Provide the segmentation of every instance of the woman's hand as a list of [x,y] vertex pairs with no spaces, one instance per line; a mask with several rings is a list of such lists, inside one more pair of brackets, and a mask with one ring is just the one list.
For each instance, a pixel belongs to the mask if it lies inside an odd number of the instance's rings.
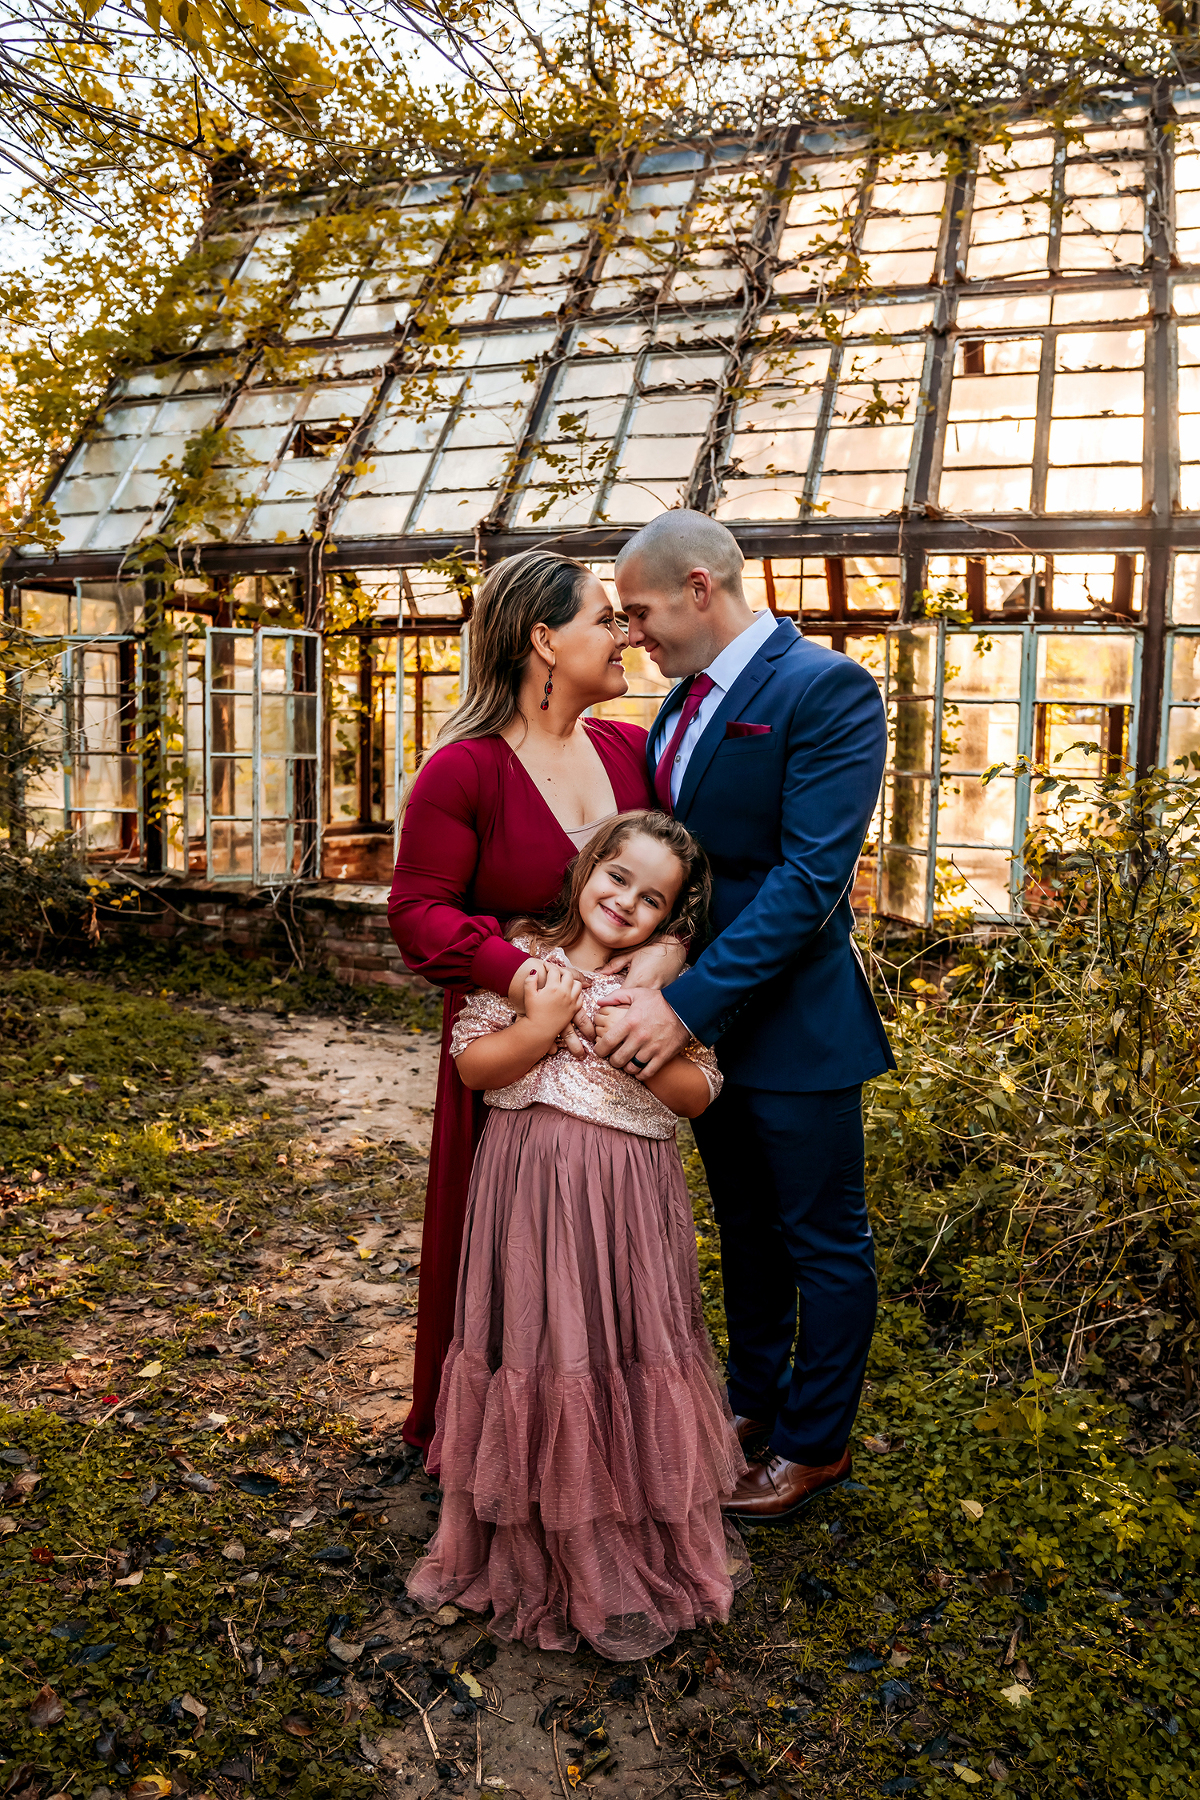
[[625,988],[643,988],[662,989],[675,980],[685,966],[687,946],[676,939],[665,939],[647,944],[615,956],[596,973],[600,975],[624,975]]
[[[673,938],[647,944],[612,958],[597,974],[625,974],[624,988],[661,990],[675,980],[682,971],[686,960],[686,946]],[[578,1058],[587,1054],[579,1038],[586,1038],[591,1045],[596,1042],[596,1025],[585,1013],[581,1005],[575,1016],[572,1030],[564,1040],[567,1048]]]
[[566,970],[554,965],[543,965],[541,986],[538,971],[532,969],[526,977],[524,997],[524,1012],[531,1026],[552,1041],[571,1023],[576,1012],[582,991],[582,983]]

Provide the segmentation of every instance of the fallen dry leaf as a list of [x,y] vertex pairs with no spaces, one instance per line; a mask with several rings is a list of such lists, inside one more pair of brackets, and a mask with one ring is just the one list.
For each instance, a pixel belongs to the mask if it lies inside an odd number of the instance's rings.
[[289,1520],[289,1526],[291,1530],[303,1529],[312,1523],[318,1516],[318,1510],[315,1506],[311,1506]]
[[38,1473],[23,1469],[0,1492],[0,1501],[7,1503],[21,1503],[31,1494],[41,1478]]
[[1019,1682],[1015,1682],[1008,1687],[1001,1690],[1001,1694],[1013,1707],[1019,1707],[1032,1698],[1030,1690]]
[[221,1554],[227,1560],[235,1562],[242,1562],[245,1558],[245,1548],[240,1540],[234,1539],[223,1546]]
[[173,1786],[171,1777],[155,1773],[149,1773],[138,1778],[127,1790],[127,1800],[163,1800],[173,1792]]
[[0,1536],[4,1536],[16,1531],[19,1529],[18,1521],[10,1515],[0,1515]]
[[353,1663],[362,1654],[365,1647],[365,1643],[353,1643],[331,1638],[327,1645],[327,1651],[339,1661],[346,1664]]
[[884,1455],[889,1453],[892,1447],[890,1442],[886,1437],[869,1435],[863,1438],[863,1447],[875,1455]]
[[43,1685],[35,1697],[30,1707],[30,1722],[36,1730],[43,1730],[62,1721],[65,1717],[65,1708],[57,1693],[48,1685]]
[[959,1504],[966,1517],[977,1523],[983,1516],[985,1510],[983,1504],[971,1499],[960,1498]]
[[302,1738],[313,1735],[315,1727],[302,1716],[297,1714],[286,1715],[282,1722],[285,1731],[294,1736]]
[[163,1365],[161,1361],[152,1361],[137,1372],[136,1379],[151,1379],[162,1373]]
[[137,1570],[124,1577],[115,1580],[113,1584],[114,1588],[122,1588],[129,1589],[140,1585],[144,1578],[144,1571]]
[[189,1692],[185,1692],[180,1698],[180,1707],[187,1713],[201,1721],[206,1718],[208,1709],[204,1704],[193,1697]]

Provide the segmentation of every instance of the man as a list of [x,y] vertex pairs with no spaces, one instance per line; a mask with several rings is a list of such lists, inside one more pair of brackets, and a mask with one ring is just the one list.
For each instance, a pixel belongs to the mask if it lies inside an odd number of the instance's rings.
[[720,1230],[729,1339],[728,1391],[741,1439],[750,1451],[766,1446],[727,1504],[734,1518],[777,1522],[850,1473],[850,1439],[878,1302],[865,1198],[861,1092],[863,1081],[895,1064],[852,939],[851,886],[882,778],[886,736],[884,711],[874,680],[855,661],[805,640],[790,621],[751,612],[740,581],[743,558],[730,532],[702,514],[675,510],[662,515],[624,546],[615,576],[633,647],[642,645],[665,675],[686,677],[669,693],[651,733],[647,752],[659,801],[699,836],[713,862],[713,938],[669,990],[629,989],[618,995],[596,1042],[599,1053],[647,1079],[693,1035],[716,1048],[726,1080],[722,1095],[694,1125]]

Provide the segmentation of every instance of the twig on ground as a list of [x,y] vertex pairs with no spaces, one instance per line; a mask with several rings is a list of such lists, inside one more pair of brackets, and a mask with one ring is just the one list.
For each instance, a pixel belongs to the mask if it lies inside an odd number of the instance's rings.
[[554,1761],[563,1800],[570,1800],[559,1757],[557,1741],[557,1721],[552,1719],[552,1741]]
[[441,1760],[441,1754],[434,1734],[428,1720],[428,1715],[446,1695],[440,1694],[423,1710],[414,1697],[394,1677],[389,1675],[397,1689],[419,1714],[425,1734],[435,1761]]
[[648,1726],[654,1743],[657,1749],[661,1749],[661,1743],[654,1726],[649,1707],[647,1698],[643,1694],[643,1705]]
[[476,1757],[475,1784],[477,1788],[482,1788],[482,1749],[480,1721],[478,1712],[475,1714]]

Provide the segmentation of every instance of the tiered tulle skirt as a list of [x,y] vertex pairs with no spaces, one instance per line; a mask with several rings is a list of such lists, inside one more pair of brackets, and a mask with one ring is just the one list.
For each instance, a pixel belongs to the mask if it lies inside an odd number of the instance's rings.
[[728,1616],[733,1590],[750,1577],[745,1547],[719,1509],[745,1467],[704,1327],[691,1210],[675,1144],[589,1124],[544,1106],[491,1114],[474,1166],[460,1272],[455,1335],[443,1373],[429,1467],[440,1468],[443,1497],[439,1528],[408,1582],[410,1594],[432,1608],[452,1600],[471,1612],[493,1610],[492,1632],[543,1650],[573,1651],[581,1638],[612,1660],[639,1659],[664,1647],[679,1631]]

